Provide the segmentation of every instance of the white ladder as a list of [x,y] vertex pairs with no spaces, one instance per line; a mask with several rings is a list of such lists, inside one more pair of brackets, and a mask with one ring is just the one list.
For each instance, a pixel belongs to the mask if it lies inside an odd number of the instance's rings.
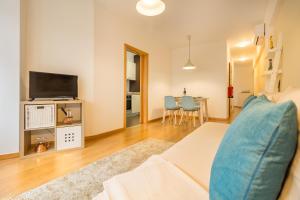
[[266,50],[266,58],[268,59],[272,59],[272,64],[273,68],[270,70],[268,70],[268,66],[266,69],[264,73],[265,78],[266,76],[265,83],[265,92],[268,94],[273,94],[277,92],[278,92],[278,85],[281,77],[282,71],[280,67],[280,63],[282,54],[283,46],[282,48],[283,42],[283,37],[281,32],[278,36],[276,47],[275,47],[271,49],[268,44]]

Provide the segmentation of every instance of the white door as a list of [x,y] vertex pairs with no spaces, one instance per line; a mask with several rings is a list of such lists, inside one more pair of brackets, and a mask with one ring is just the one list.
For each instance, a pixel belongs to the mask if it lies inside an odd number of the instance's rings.
[[253,94],[253,83],[254,79],[253,74],[253,66],[252,61],[250,62],[242,62],[234,63],[233,85],[234,89],[234,93],[233,106],[239,107],[243,107],[244,102],[249,96]]

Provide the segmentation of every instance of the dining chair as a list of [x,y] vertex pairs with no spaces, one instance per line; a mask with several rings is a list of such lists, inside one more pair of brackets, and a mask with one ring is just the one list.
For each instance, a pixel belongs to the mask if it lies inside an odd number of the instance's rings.
[[196,102],[192,96],[183,96],[181,102],[181,107],[182,109],[181,114],[181,118],[179,123],[181,126],[183,119],[184,115],[187,119],[191,114],[191,116],[193,119],[193,123],[194,127],[196,126],[195,119],[195,113],[199,114],[198,115],[199,120],[201,125],[203,124],[203,115],[201,105]]
[[171,121],[174,117],[174,123],[176,126],[177,120],[176,115],[177,117],[177,113],[180,109],[180,106],[178,106],[176,101],[175,97],[171,96],[165,96],[164,101],[164,110],[162,123],[165,123],[165,120],[167,113],[169,117],[169,121]]

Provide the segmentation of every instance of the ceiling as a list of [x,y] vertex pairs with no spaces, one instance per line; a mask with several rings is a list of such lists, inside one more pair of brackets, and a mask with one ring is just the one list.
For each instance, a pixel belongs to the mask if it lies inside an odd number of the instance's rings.
[[139,21],[156,32],[172,47],[177,47],[186,45],[187,41],[186,35],[191,34],[195,43],[226,40],[233,41],[248,39],[252,34],[255,25],[263,22],[268,0],[163,0],[166,4],[166,10],[162,15],[151,17],[142,16],[136,12],[135,7],[138,0],[97,0],[97,3],[100,3],[108,11],[123,18],[130,20]]

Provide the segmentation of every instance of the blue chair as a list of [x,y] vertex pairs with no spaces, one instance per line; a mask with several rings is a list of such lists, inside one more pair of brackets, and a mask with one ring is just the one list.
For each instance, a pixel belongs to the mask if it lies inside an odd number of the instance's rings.
[[197,104],[192,96],[183,96],[181,102],[181,107],[182,109],[180,123],[178,124],[181,124],[183,120],[183,118],[185,115],[187,119],[190,116],[188,115],[192,115],[193,121],[194,128],[196,126],[195,121],[195,112],[197,113],[199,118],[200,124],[204,123],[203,122],[203,115],[201,107],[198,103]]
[[173,119],[174,116],[174,124],[176,124],[177,123],[176,118],[177,113],[180,109],[180,106],[178,106],[176,101],[175,97],[171,96],[165,96],[164,101],[164,110],[162,123],[165,123],[165,119],[167,114],[169,115],[169,120]]

